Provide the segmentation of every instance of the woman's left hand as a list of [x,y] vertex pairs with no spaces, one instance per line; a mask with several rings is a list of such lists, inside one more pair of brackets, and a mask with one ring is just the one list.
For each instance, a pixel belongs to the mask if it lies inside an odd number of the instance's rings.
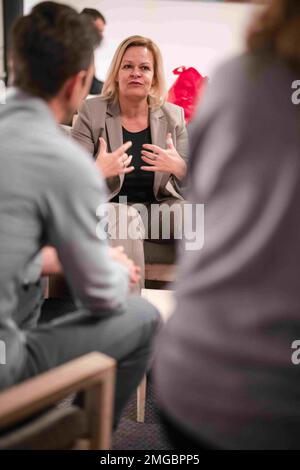
[[173,143],[172,138],[170,132],[167,135],[167,149],[163,149],[157,145],[149,144],[144,144],[143,148],[147,150],[142,150],[142,160],[151,166],[141,166],[141,169],[145,171],[155,171],[171,173],[176,176],[179,180],[183,179],[186,173],[186,163],[180,156],[176,150]]

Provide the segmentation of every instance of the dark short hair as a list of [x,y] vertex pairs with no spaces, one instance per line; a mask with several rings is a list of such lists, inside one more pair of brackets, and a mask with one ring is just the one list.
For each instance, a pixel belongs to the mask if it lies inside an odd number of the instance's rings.
[[53,2],[48,1],[39,4],[34,7],[29,15],[19,18],[13,26],[11,34],[11,45],[10,49],[13,73],[13,84],[28,93],[48,99],[56,95],[67,79],[81,71],[88,69],[93,59],[93,53],[99,42],[99,34],[86,18],[82,16],[71,7]]
[[83,15],[87,16],[93,20],[94,21],[96,21],[98,19],[102,20],[105,25],[106,23],[106,21],[104,16],[98,10],[91,8],[84,8],[81,13],[81,15]]

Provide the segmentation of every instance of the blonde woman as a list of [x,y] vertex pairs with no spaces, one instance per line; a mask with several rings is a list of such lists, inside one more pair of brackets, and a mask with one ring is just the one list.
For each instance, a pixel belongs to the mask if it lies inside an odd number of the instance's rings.
[[[170,206],[174,204],[182,205],[182,199],[180,187],[186,172],[186,163],[188,142],[183,109],[175,105],[165,102],[166,90],[161,54],[156,44],[150,39],[139,36],[131,36],[123,41],[116,50],[100,97],[88,100],[83,104],[72,132],[73,137],[87,149],[94,157],[97,165],[105,177],[109,191],[109,201],[118,204],[120,196],[129,203],[129,207],[123,205],[117,210],[126,211],[129,218],[137,217],[136,211],[130,205],[140,203],[149,208],[150,204],[166,203]],[[143,270],[144,258],[142,240],[135,240],[135,243],[127,244],[128,240],[113,240],[111,244],[123,244],[127,253]],[[171,223],[170,238],[172,238],[174,228]],[[143,226],[139,231],[143,232]]]

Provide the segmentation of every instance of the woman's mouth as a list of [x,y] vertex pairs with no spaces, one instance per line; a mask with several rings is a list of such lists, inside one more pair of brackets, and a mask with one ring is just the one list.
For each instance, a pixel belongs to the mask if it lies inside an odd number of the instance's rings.
[[143,84],[143,83],[136,81],[132,81],[128,83],[130,84],[128,85],[142,86]]

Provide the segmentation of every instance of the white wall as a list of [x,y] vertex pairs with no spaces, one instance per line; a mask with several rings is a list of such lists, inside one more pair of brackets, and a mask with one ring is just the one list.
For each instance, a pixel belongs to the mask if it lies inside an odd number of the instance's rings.
[[[247,26],[254,12],[258,7],[250,4],[222,3],[164,0],[60,0],[60,2],[70,4],[79,11],[84,7],[98,8],[107,19],[107,27],[104,40],[100,48],[96,53],[96,66],[98,78],[104,79],[108,67],[113,54],[117,46],[124,38],[133,34],[139,34],[150,37],[160,46],[163,56],[168,87],[174,82],[175,77],[172,73],[173,69],[182,65],[195,67],[201,74],[211,76],[213,70],[220,62],[233,55],[242,51],[244,47],[244,37]],[[25,0],[25,12],[29,11],[32,6],[39,2],[35,0]]]

